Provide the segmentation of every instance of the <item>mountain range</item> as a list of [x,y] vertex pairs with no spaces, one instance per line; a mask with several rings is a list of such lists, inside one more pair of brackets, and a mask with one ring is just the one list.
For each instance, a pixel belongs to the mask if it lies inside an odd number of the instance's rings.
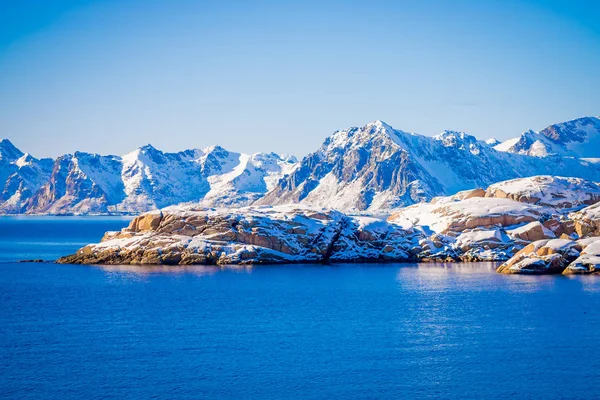
[[520,137],[501,142],[494,139],[483,141],[463,132],[447,131],[432,137],[397,130],[381,121],[339,131],[328,137],[319,149],[298,161],[293,157],[267,153],[246,154],[231,152],[217,146],[171,153],[166,153],[147,145],[123,156],[104,156],[81,152],[61,156],[56,159],[37,159],[17,149],[6,139],[0,141],[0,182],[4,183],[0,197],[0,214],[87,214],[138,213],[179,203],[192,203],[207,207],[228,207],[298,203],[314,206],[377,213],[428,200],[436,196],[452,194],[461,190],[487,186],[498,181],[537,175],[558,175],[600,181],[600,118],[585,117],[550,126],[538,132],[526,131]]
[[81,152],[60,156],[55,160],[45,159],[39,160],[18,150],[6,139],[0,142],[0,179],[6,182],[0,198],[0,213],[11,214],[85,214],[134,213],[186,202],[201,202],[209,206],[226,206],[250,204],[270,190],[283,174],[295,166],[297,160],[292,157],[282,157],[273,153],[259,153],[251,155],[230,152],[218,146],[172,153],[165,153],[147,145],[123,156],[104,156]]
[[600,118],[588,117],[553,125],[539,132],[527,131],[518,138],[499,143],[495,140],[481,141],[463,132],[447,131],[433,137],[424,136],[395,129],[378,120],[361,128],[351,128],[336,132],[315,152],[306,156],[292,173],[284,177],[275,188],[258,201],[259,204],[281,204],[298,202],[314,206],[373,211],[387,210],[428,200],[435,196],[452,194],[462,190],[487,186],[495,182],[521,177],[540,175],[557,175],[583,178],[594,181],[600,180],[600,157],[600,138]]

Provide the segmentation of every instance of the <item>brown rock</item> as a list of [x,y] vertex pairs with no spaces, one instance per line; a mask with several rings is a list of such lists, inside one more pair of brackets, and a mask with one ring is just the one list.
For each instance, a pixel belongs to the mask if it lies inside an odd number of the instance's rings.
[[383,253],[388,253],[393,251],[395,249],[392,246],[388,245],[386,245],[382,250]]
[[134,218],[130,224],[129,228],[134,232],[141,232],[145,231],[156,230],[159,226],[163,217],[162,212],[150,212]]
[[512,237],[520,239],[529,242],[538,241],[536,240],[546,239],[550,238],[546,233],[542,224],[538,221],[534,221],[518,229],[509,232]]
[[545,239],[531,243],[518,252],[506,262],[499,266],[496,272],[508,274],[528,274],[532,273],[539,274],[551,274],[562,273],[569,263],[573,261],[578,256],[582,246],[573,241],[563,243],[559,241]]
[[574,221],[574,230],[579,236],[580,237],[584,237],[593,232],[594,232],[594,227],[590,224],[584,221]]

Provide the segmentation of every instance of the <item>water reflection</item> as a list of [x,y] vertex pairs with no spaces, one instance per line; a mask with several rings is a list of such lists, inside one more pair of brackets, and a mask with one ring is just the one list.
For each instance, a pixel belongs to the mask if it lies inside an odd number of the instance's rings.
[[503,282],[503,284],[508,291],[516,293],[531,293],[546,290],[551,291],[561,284],[560,280],[564,280],[564,277],[560,275],[501,275]]
[[[329,271],[350,270],[355,278],[357,272],[375,269],[396,270],[392,274],[400,288],[426,293],[430,296],[434,293],[442,294],[449,291],[506,291],[516,293],[531,293],[545,290],[551,291],[566,285],[590,292],[600,292],[600,276],[526,275],[503,275],[495,272],[500,263],[496,262],[475,262],[471,263],[425,263],[403,264],[334,264],[326,266],[319,264],[246,265],[226,265],[222,266],[206,265],[99,265],[91,267],[100,269],[110,277],[129,280],[141,280],[158,275],[178,275],[211,276],[222,272],[250,274],[256,269],[299,270],[305,271],[325,268]],[[322,278],[331,283],[332,277],[325,273]]]
[[236,272],[251,273],[253,267],[248,265],[242,266],[225,266],[203,265],[122,265],[98,265],[93,267],[99,268],[109,274],[135,275],[146,276],[158,274],[169,274],[173,275],[188,274],[199,276],[213,275],[224,270]]
[[575,282],[581,290],[589,292],[600,292],[600,275],[596,274],[590,275],[568,275],[562,276],[567,280]]
[[[399,268],[396,279],[401,288],[428,293],[442,293],[459,290],[464,291],[496,291],[500,290],[517,293],[530,293],[545,290],[555,290],[557,286],[564,285],[570,278],[560,275],[503,275],[495,272],[500,263],[496,262],[481,262],[477,263],[426,263],[414,264],[414,268]],[[590,279],[584,279],[590,277],[577,277],[587,281],[583,286],[587,289],[595,291],[600,289],[600,280]]]
[[481,262],[459,263],[435,263],[422,263],[416,264],[420,272],[424,272],[438,274],[444,274],[451,272],[462,274],[477,274],[493,272],[497,269],[500,264],[499,262]]

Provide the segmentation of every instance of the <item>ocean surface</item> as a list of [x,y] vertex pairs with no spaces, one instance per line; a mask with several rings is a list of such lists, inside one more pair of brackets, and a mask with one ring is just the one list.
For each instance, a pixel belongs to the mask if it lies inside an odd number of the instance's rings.
[[307,399],[513,398],[580,399],[598,398],[600,308],[600,281],[599,277],[507,276],[494,273],[495,264],[443,264],[295,265],[230,268],[204,267],[109,267],[59,265],[51,263],[15,263],[20,259],[51,259],[72,252],[87,242],[99,240],[105,231],[119,229],[129,221],[119,218],[5,218],[0,218],[0,398],[98,399],[103,398]]

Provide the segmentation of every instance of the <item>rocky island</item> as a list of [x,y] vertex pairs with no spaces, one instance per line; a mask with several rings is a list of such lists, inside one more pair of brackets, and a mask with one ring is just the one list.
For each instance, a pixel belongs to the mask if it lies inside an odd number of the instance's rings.
[[104,264],[249,264],[412,261],[506,261],[497,271],[504,273],[592,273],[600,266],[600,242],[595,242],[600,230],[600,185],[578,178],[537,176],[500,182],[486,188],[463,191],[451,196],[433,198],[430,202],[404,207],[385,215],[354,214],[303,205],[252,206],[233,209],[205,208],[190,205],[169,207],[143,214],[132,220],[128,227],[118,232],[107,232],[100,243],[87,245],[74,254],[58,259],[59,263]]

